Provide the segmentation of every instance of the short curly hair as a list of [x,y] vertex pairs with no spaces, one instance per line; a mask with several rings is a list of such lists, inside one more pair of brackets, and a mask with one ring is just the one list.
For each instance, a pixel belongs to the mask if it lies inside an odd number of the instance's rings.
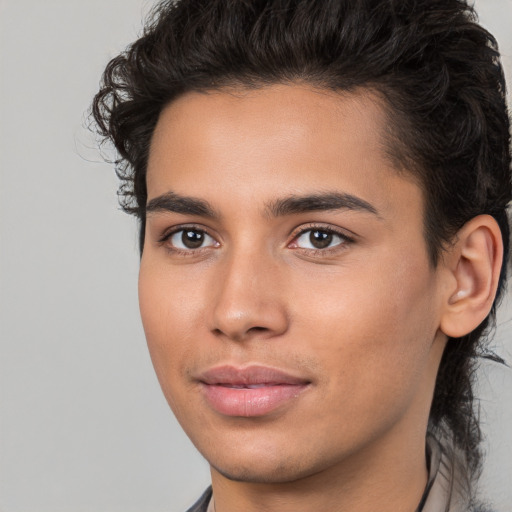
[[[108,64],[91,108],[99,133],[114,144],[119,156],[116,169],[121,182],[119,193],[122,207],[140,219],[140,247],[143,251],[145,230],[146,170],[151,139],[162,108],[186,92],[214,90],[229,86],[256,88],[271,84],[301,82],[332,90],[349,91],[367,87],[382,97],[389,120],[388,146],[399,172],[409,172],[418,180],[426,196],[425,237],[432,265],[436,265],[441,252],[465,223],[479,214],[491,214],[499,224],[506,250],[496,299],[503,293],[509,247],[509,225],[506,209],[512,195],[509,120],[506,104],[505,82],[495,38],[479,25],[473,8],[462,0],[168,0],[157,3],[141,37]],[[469,335],[449,341],[440,364],[430,416],[431,429],[450,435],[465,454],[469,467],[475,474],[480,464],[480,427],[473,405],[473,375],[478,355],[493,356],[484,350],[485,333],[493,323],[496,301],[488,318]]]

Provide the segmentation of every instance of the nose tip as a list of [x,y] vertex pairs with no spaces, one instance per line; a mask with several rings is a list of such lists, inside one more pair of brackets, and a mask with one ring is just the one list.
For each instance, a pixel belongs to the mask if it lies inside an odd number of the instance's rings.
[[241,311],[240,303],[230,311],[217,309],[215,326],[213,330],[215,334],[224,336],[238,342],[253,338],[269,338],[283,333],[286,329],[286,323],[284,314],[279,319],[277,315],[273,315],[266,313],[260,309],[258,310],[244,308],[245,310]]
[[255,338],[265,339],[280,335],[288,329],[288,317],[284,298],[277,279],[272,277],[268,267],[258,268],[258,265],[237,264],[229,268],[219,280],[218,292],[213,307],[212,331],[217,335],[222,335],[234,341],[242,341]]

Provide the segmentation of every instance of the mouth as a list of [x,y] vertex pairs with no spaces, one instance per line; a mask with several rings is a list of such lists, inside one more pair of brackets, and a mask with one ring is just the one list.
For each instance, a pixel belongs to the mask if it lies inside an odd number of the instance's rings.
[[267,415],[277,409],[293,403],[297,397],[305,391],[311,383],[309,380],[291,375],[283,371],[268,367],[260,366],[250,366],[242,368],[238,368],[231,366],[221,366],[210,369],[202,374],[199,379],[203,393],[209,406],[221,415],[243,417],[255,417]]

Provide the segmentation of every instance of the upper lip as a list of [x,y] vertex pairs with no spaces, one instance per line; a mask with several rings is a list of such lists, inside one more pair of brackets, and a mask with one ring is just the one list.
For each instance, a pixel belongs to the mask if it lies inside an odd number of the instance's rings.
[[259,365],[253,365],[240,368],[229,365],[224,365],[211,368],[200,374],[199,379],[202,382],[209,385],[228,385],[239,386],[262,385],[305,385],[311,382],[304,378],[294,376],[282,370]]

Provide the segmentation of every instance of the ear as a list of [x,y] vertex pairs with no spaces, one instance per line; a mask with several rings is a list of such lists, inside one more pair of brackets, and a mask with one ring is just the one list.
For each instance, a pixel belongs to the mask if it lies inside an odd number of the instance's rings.
[[496,294],[503,256],[503,243],[500,229],[495,219],[488,215],[481,215],[474,218],[462,227],[456,236],[455,243],[446,251],[444,262],[452,277],[444,301],[440,327],[441,331],[449,337],[460,337],[472,332],[486,317],[490,311]]

